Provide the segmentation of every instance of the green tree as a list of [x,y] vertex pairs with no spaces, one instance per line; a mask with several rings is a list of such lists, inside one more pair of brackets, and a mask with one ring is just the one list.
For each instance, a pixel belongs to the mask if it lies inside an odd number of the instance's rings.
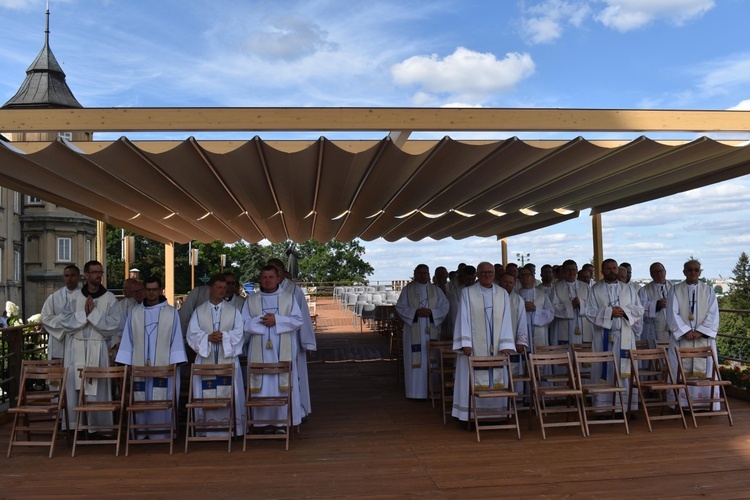
[[[735,358],[750,359],[750,318],[750,314],[730,313],[722,313],[719,333],[736,337],[746,337],[748,339],[717,337],[717,347],[720,355]],[[721,308],[730,309],[750,310],[750,257],[743,251],[733,269],[733,279],[729,284],[729,293],[720,299],[719,304]]]
[[299,279],[303,281],[365,281],[367,276],[371,275],[375,269],[363,259],[366,250],[359,241],[343,242],[332,240],[327,243],[321,243],[314,240],[310,240],[299,245],[297,251],[299,258]]

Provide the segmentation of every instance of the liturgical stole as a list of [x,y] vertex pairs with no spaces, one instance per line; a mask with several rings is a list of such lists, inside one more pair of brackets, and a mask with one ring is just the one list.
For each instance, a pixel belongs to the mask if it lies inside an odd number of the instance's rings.
[[[472,348],[472,355],[479,356],[493,356],[498,354],[500,350],[501,330],[505,302],[501,293],[492,286],[492,313],[490,317],[486,316],[484,300],[484,294],[481,290],[481,286],[470,286],[468,290],[469,307],[471,320]],[[482,370],[477,370],[474,377],[476,389],[505,388],[503,373],[493,373],[493,370],[486,371]],[[498,379],[496,383],[493,379]]]
[[[410,325],[412,368],[420,368],[422,361],[422,339],[421,318],[417,318],[418,320]],[[432,310],[437,309],[438,298],[437,287],[433,285],[427,284],[426,291],[427,289],[428,307]],[[427,321],[428,324],[424,331],[428,334],[431,340],[438,340],[440,334],[439,325],[435,325],[428,316]],[[411,286],[407,287],[408,299],[409,304],[420,304],[418,289],[419,284],[415,283]]]
[[[205,302],[196,308],[197,319],[201,330],[210,333],[218,330],[224,332],[234,329],[235,313],[236,309],[228,304],[223,304],[220,313],[220,320],[218,329],[214,328],[213,315],[211,308],[215,306],[209,302]],[[233,387],[232,377],[202,376],[202,394],[204,398],[230,398]],[[225,355],[222,342],[215,344],[209,343],[212,350],[207,357],[201,357],[201,364],[229,364],[233,363],[233,358]]]
[[[689,286],[684,282],[674,286],[674,292],[679,305],[679,315],[684,323],[694,330],[705,321],[708,314],[708,310],[707,306],[711,298],[708,286],[699,282],[695,289],[695,302],[693,310],[694,319],[691,321],[689,317],[691,312],[690,307],[691,299]],[[687,358],[683,360],[683,368],[686,377],[694,377],[705,378],[707,370],[706,358]],[[710,339],[703,335],[697,339],[691,340],[683,338],[678,340],[678,347],[705,347],[710,345]]]
[[[159,311],[156,333],[157,337],[155,351],[147,356],[145,351],[150,343],[147,337],[145,321],[146,310],[142,304],[138,304],[131,310],[131,327],[133,350],[132,366],[169,366],[172,336],[174,327],[174,309],[170,306],[162,306]],[[146,396],[146,379],[138,378],[133,381],[134,400],[138,401],[151,400],[163,400],[167,398],[168,378],[154,378],[151,397]]]
[[[291,361],[292,347],[291,345],[292,331],[283,332],[277,331],[279,339],[279,350],[278,361]],[[293,286],[290,291],[283,290],[276,294],[278,301],[278,309],[277,316],[291,316],[293,297]],[[254,363],[263,363],[264,335],[251,335],[251,357],[250,361]],[[247,299],[248,307],[251,317],[255,318],[264,315],[263,310],[263,293],[251,294]],[[263,375],[255,374],[250,376],[250,383],[251,393],[257,394],[261,392]],[[289,392],[289,379],[288,374],[278,374],[279,391],[284,392]],[[267,327],[269,331],[270,336],[270,327]]]

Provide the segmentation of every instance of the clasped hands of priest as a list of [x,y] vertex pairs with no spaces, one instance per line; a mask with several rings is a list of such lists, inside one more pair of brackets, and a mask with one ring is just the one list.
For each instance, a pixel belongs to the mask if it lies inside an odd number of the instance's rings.
[[260,323],[265,326],[270,327],[274,326],[276,325],[275,314],[269,312],[260,318]]
[[214,344],[217,344],[222,342],[223,336],[222,332],[220,331],[214,331],[208,335],[208,341]]
[[684,339],[689,340],[696,340],[703,337],[703,333],[693,330],[689,330],[683,337]]

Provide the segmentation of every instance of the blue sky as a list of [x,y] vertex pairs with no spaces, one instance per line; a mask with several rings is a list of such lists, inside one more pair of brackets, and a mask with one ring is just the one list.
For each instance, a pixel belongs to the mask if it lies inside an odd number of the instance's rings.
[[[441,107],[445,106],[692,109],[750,109],[750,44],[746,43],[750,3],[744,0],[533,0],[301,1],[51,0],[51,46],[77,99],[86,107],[209,106],[274,106]],[[681,265],[691,254],[702,261],[705,277],[729,276],[741,252],[750,250],[750,178],[742,178],[602,215],[605,256],[633,263],[635,277],[647,277],[650,262],[662,260],[671,278],[681,277]],[[494,239],[469,238],[464,240],[365,242],[366,258],[376,269],[372,279],[404,279],[418,262],[455,268],[458,262],[500,261],[500,242]],[[12,98],[43,42],[45,0],[0,0],[0,102]],[[573,258],[580,264],[592,258],[590,217],[587,210],[578,219],[509,239],[509,258],[528,253],[537,265]],[[519,134],[523,138],[557,138],[561,135]],[[96,139],[114,139],[119,134],[98,134]],[[412,137],[442,137],[439,132]],[[318,138],[317,132],[295,136]],[[324,134],[334,139],[344,134]]]

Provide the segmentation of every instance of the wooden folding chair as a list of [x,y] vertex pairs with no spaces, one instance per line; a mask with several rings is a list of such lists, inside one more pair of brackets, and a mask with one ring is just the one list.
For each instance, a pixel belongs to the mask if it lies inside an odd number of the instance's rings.
[[[19,394],[16,407],[8,408],[8,413],[14,416],[9,442],[7,457],[10,458],[13,446],[49,446],[49,458],[52,458],[60,427],[61,417],[64,417],[65,430],[64,434],[69,444],[69,436],[67,431],[70,427],[66,402],[66,389],[67,369],[62,366],[62,360],[38,361],[22,360]],[[48,441],[32,440],[32,434],[46,434],[51,437]],[[33,384],[45,384],[45,390],[29,390],[28,385]],[[25,439],[21,439],[19,434],[25,435]]]
[[[476,431],[477,441],[480,442],[480,430],[489,430],[515,429],[519,440],[521,439],[516,400],[518,393],[513,390],[513,379],[509,357],[503,354],[495,356],[469,356],[469,382],[470,386],[469,409],[469,415],[473,415],[473,420]],[[507,384],[503,387],[479,387],[476,382],[476,371],[487,371],[488,380],[493,381],[493,371],[504,372],[507,378]],[[495,400],[497,404],[489,408],[477,404],[478,401]],[[499,399],[505,399],[508,405],[508,409],[504,409],[499,406]],[[509,423],[497,423],[501,419],[510,419]],[[471,431],[471,420],[469,426]]]
[[[126,435],[126,456],[129,456],[129,444],[144,444],[169,443],[169,452],[171,456],[173,452],[174,435],[178,427],[176,410],[177,406],[176,384],[178,379],[176,364],[167,366],[132,366],[130,376],[129,403],[127,407],[128,417]],[[146,417],[149,412],[169,413],[169,420],[164,422],[138,423],[138,416]],[[158,393],[146,394],[149,384],[163,393],[163,397],[159,397]],[[169,434],[167,438],[159,438],[155,435]],[[141,436],[149,437],[147,439],[137,439]],[[171,388],[169,382],[170,376],[172,381]]]
[[[568,373],[567,368],[563,365],[550,365],[546,371],[546,373],[542,373],[540,381],[546,384],[553,384],[551,385],[566,383],[572,372]],[[540,345],[534,347],[534,354],[570,353],[570,344],[563,344],[561,345]]]
[[[684,383],[686,387],[685,393],[694,426],[697,428],[696,417],[727,416],[729,423],[733,426],[733,421],[725,389],[732,382],[721,380],[717,356],[711,345],[703,347],[679,347],[675,349],[678,362],[677,383]],[[707,365],[712,364],[711,369],[705,374],[686,373],[685,366],[689,360],[693,362],[699,359],[703,359]],[[693,398],[690,392],[690,387],[709,389],[705,397]],[[724,409],[720,408],[723,402]],[[719,406],[715,410],[714,406]]]
[[428,365],[427,376],[428,396],[431,401],[432,407],[436,408],[435,401],[441,399],[442,390],[441,383],[440,363],[441,352],[446,349],[451,350],[454,342],[450,341],[430,340],[427,345],[427,355]]
[[[642,350],[630,350],[631,367],[630,388],[628,396],[628,414],[630,412],[633,390],[637,389],[638,395],[650,432],[653,432],[651,420],[660,420],[681,419],[685,430],[687,425],[679,404],[679,390],[686,388],[685,384],[676,383],[671,370],[666,350],[662,349],[644,349]],[[647,376],[642,375],[639,366],[646,361],[651,368],[646,372]],[[645,395],[646,390],[654,393],[655,397],[648,399]],[[660,409],[660,415],[652,415],[649,410]],[[668,397],[671,392],[673,400]],[[665,414],[664,410],[672,410]]]
[[[292,364],[288,361],[274,363],[258,363],[248,362],[247,369],[246,399],[245,406],[247,427],[243,441],[243,450],[245,452],[248,440],[281,439],[285,440],[286,449],[288,452],[293,419],[292,394],[293,389]],[[260,376],[265,379],[263,383],[273,383],[263,377],[272,375],[280,376],[286,375],[289,381],[289,385],[285,395],[273,396],[264,396],[252,393],[250,381],[252,376]],[[280,409],[286,407],[285,418],[262,418],[256,417],[255,411],[261,409]],[[276,427],[280,425],[279,429],[283,429],[283,434],[277,433],[254,432],[256,426],[265,427],[269,426]]]
[[[99,445],[116,444],[116,456],[119,456],[120,440],[125,410],[125,403],[127,372],[127,366],[114,366],[112,367],[85,367],[80,370],[81,383],[82,387],[79,391],[79,397],[78,406],[74,408],[76,415],[75,433],[71,456],[74,457],[77,445]],[[84,384],[109,384],[113,386],[112,393],[119,395],[108,400],[101,401],[88,398],[85,393]],[[98,424],[93,421],[93,417],[99,413],[111,413],[114,421],[110,424]],[[88,439],[90,437],[88,431],[107,431],[101,434],[106,435],[114,431],[113,439]],[[86,435],[86,439],[80,440],[80,435]]]
[[[610,424],[623,423],[627,434],[629,434],[628,416],[625,409],[624,400],[626,388],[622,385],[617,361],[612,351],[597,352],[574,351],[575,367],[578,386],[583,391],[583,415],[589,430],[589,425],[596,424]],[[601,380],[595,383],[591,379],[591,366],[595,364],[600,365],[605,362],[614,374],[612,383]],[[596,400],[600,397],[605,398],[612,397],[611,403],[602,405],[595,405]],[[588,412],[594,412],[594,420],[589,418]],[[591,396],[591,405],[588,404],[587,396]],[[619,411],[619,418],[616,416]]]
[[457,357],[457,353],[452,350],[445,349],[440,352],[440,365],[441,393],[440,398],[444,425],[447,424],[448,417],[452,415],[453,396],[455,384],[455,376]]
[[[556,352],[546,353],[538,352],[529,356],[535,402],[543,436],[546,440],[546,427],[572,427],[580,426],[583,437],[588,436],[588,429],[583,413],[583,395],[574,378],[574,373],[569,352]],[[563,414],[567,417],[565,422],[550,422],[546,420],[549,415]],[[544,378],[544,374],[545,368],[551,368],[559,374],[557,376]],[[567,419],[572,415],[577,415],[577,421],[571,421]],[[547,385],[542,385],[542,381],[546,381]],[[571,408],[571,401],[575,403]]]
[[529,359],[529,352],[514,354],[510,356],[512,366],[515,362],[520,364],[520,373],[513,375],[515,389],[520,386],[519,397],[517,398],[520,402],[520,407],[517,400],[517,411],[528,411],[528,422],[529,430],[532,430],[533,415],[535,412],[533,389]]
[[[187,454],[189,442],[194,441],[227,441],[228,447],[230,453],[233,433],[235,426],[234,366],[231,362],[225,364],[195,364],[191,365],[190,385],[188,394],[185,450]],[[214,410],[228,410],[228,419],[213,420],[206,417],[205,412]],[[217,394],[214,398],[203,395],[201,397],[195,396],[195,383],[200,383],[203,390],[217,390]],[[199,435],[200,434],[226,429],[226,436],[218,435],[219,436]],[[228,387],[229,396],[218,395],[218,387]],[[199,410],[203,412],[202,418],[198,418]]]

